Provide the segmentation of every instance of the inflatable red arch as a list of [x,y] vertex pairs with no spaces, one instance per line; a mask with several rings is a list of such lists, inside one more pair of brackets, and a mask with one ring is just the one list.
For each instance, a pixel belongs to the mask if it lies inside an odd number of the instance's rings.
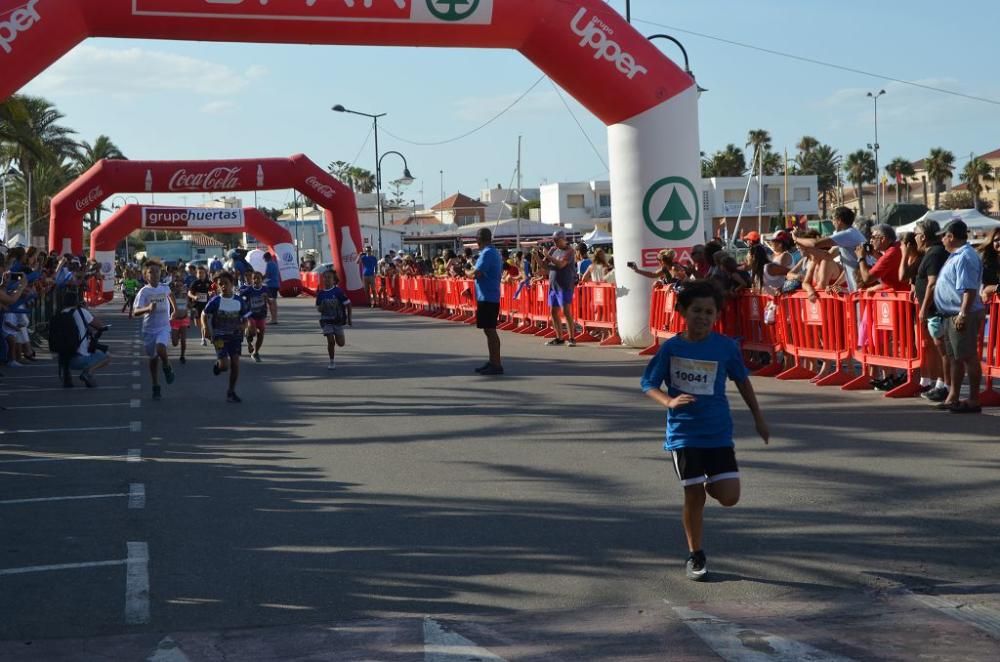
[[276,256],[281,272],[281,295],[297,297],[302,287],[290,232],[255,208],[184,208],[128,204],[119,210],[91,233],[91,258],[100,263],[105,276],[103,296],[105,303],[113,299],[115,249],[120,241],[130,233],[139,229],[197,232],[228,233],[248,233],[270,248],[270,252]]
[[[324,208],[334,263],[346,291],[355,303],[367,302],[356,254],[362,241],[354,193],[302,154],[286,158],[192,161],[101,160],[57,195],[51,202],[49,249],[78,254],[83,250],[82,217],[115,193],[212,193],[295,188]],[[290,240],[275,247],[284,278],[298,278],[294,246]],[[104,255],[98,260],[109,269],[113,263],[113,256]]]
[[[250,0],[0,0],[0,98],[6,98],[87,37],[115,37],[244,42],[495,48],[517,49],[609,126],[609,147],[616,261],[651,264],[660,248],[684,249],[705,239],[701,197],[696,85],[693,80],[601,0]],[[626,344],[643,345],[648,338],[648,303],[652,282],[626,269],[618,270],[620,333]]]

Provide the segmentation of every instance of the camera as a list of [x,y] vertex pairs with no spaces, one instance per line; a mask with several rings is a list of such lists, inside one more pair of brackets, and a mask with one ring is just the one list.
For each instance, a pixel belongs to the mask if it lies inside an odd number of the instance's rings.
[[91,353],[95,353],[96,351],[100,351],[106,354],[109,352],[109,347],[107,344],[103,344],[99,342],[101,335],[111,327],[107,325],[91,332],[89,336],[90,343],[89,341],[88,351]]
[[633,261],[629,261],[631,262],[627,262],[626,266],[632,269],[637,269],[637,263]]
[[863,249],[865,253],[871,253],[874,251],[874,247],[871,241],[864,243]]

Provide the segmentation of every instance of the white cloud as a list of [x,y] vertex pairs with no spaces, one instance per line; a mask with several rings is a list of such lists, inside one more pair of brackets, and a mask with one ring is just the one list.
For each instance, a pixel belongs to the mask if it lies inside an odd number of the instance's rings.
[[234,102],[226,100],[214,100],[216,101],[211,101],[201,106],[200,111],[207,114],[223,114],[236,108],[236,104]]
[[180,92],[209,97],[216,97],[237,94],[248,88],[252,81],[267,74],[267,68],[255,65],[240,72],[224,64],[176,54],[139,48],[113,49],[84,44],[79,46],[27,86],[30,93],[46,95],[111,95],[117,98],[125,98],[159,92]]

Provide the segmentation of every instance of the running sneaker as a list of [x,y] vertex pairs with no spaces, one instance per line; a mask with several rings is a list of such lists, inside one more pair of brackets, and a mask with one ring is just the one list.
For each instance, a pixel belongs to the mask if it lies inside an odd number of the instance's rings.
[[80,380],[89,388],[94,388],[97,386],[95,381],[92,376],[86,370],[79,375]]
[[552,339],[545,343],[546,346],[559,346],[565,344],[565,341],[561,338],[557,337]]
[[332,371],[336,369],[335,361],[331,360],[328,364],[327,370]]
[[183,356],[182,355],[179,359],[180,363],[182,364],[186,364],[186,358]]
[[931,402],[935,402],[939,403],[944,401],[948,397],[949,389],[945,387],[938,388],[936,387],[928,392],[922,394],[921,397]]
[[253,352],[252,355],[253,360],[257,363],[261,363],[261,359],[259,353],[260,352]]
[[478,373],[485,376],[498,375],[504,375],[504,368],[501,366],[494,366],[491,364],[486,368]]
[[570,338],[567,343],[569,347],[576,347],[577,345],[575,338]]
[[161,395],[161,388],[158,384],[153,386],[153,391],[152,398],[155,400],[160,400],[162,396]]
[[227,402],[234,403],[241,403],[242,401],[236,393],[232,391],[227,393],[226,398]]
[[203,337],[201,340],[201,345],[202,347],[206,347],[208,343],[207,339]]
[[175,381],[175,375],[173,370],[169,365],[165,364],[163,367],[163,371],[166,383],[169,385]]
[[218,362],[214,362],[212,367],[213,373],[216,377],[217,376],[222,373],[221,372]]
[[9,367],[17,368],[24,367],[26,365],[13,360],[12,360],[7,363],[8,368]]
[[493,365],[489,362],[486,362],[484,365],[477,368],[475,370],[476,373],[481,373],[485,370],[491,367]]
[[707,575],[707,560],[704,551],[699,550],[690,554],[686,562],[686,574],[687,578],[693,581],[703,581]]

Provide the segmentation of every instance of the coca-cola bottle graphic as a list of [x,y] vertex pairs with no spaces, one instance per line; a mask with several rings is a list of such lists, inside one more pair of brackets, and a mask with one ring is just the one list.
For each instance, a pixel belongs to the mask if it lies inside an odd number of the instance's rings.
[[152,175],[151,170],[148,169],[146,173],[145,182],[145,192],[152,192],[153,186],[153,179]]
[[354,291],[363,289],[363,283],[360,272],[360,266],[358,263],[358,257],[357,248],[351,236],[351,232],[349,226],[342,228],[342,240],[340,244],[340,249],[342,264],[346,279],[346,287],[347,291]]
[[258,165],[257,172],[257,177],[256,185],[259,189],[264,186],[264,173],[262,165]]

